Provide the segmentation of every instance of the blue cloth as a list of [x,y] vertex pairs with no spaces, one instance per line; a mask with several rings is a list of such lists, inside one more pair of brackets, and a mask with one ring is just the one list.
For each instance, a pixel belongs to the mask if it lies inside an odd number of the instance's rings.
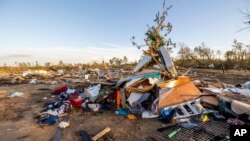
[[42,124],[50,124],[48,125],[55,124],[57,121],[57,117],[52,116],[50,117],[49,117],[40,121],[39,123]]
[[130,113],[129,109],[125,109],[121,108],[117,110],[116,113],[116,114],[121,115],[126,115]]
[[163,122],[170,122],[173,117],[173,116],[175,112],[176,111],[172,108],[163,108],[165,109],[161,109],[160,112],[160,120]]

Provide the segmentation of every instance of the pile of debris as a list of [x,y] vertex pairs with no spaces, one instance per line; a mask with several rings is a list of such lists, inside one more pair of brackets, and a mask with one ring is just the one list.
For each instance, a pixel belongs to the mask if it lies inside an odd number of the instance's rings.
[[125,76],[129,73],[128,72],[121,69],[122,70],[113,70],[105,69],[107,70],[94,69],[74,70],[67,71],[65,70],[60,69],[56,71],[49,70],[51,71],[43,70],[31,70],[25,71],[19,74],[12,74],[0,77],[0,85],[7,85],[28,84],[41,84],[52,85],[56,85],[64,83],[79,83],[92,82],[90,83],[97,82],[105,82],[109,80],[118,80],[124,76]]
[[[91,85],[90,83],[89,87],[84,88],[84,92],[81,90],[66,86],[62,86],[57,88],[52,92],[51,97],[55,97],[57,100],[53,102],[48,102],[44,104],[44,107],[42,111],[33,114],[36,121],[40,126],[51,125],[56,124],[54,123],[60,122],[58,125],[58,130],[54,138],[55,141],[59,141],[62,135],[62,130],[67,127],[70,126],[69,120],[69,116],[73,111],[74,109],[79,108],[83,109],[84,112],[91,112],[91,111],[95,112],[101,109],[107,109],[112,108],[111,106],[114,101],[112,97],[111,97],[114,92],[114,90],[108,84],[108,86],[103,84]],[[111,129],[107,127],[99,134],[103,134],[101,136],[99,135],[96,136],[91,138],[87,133],[86,131],[82,130],[79,134],[86,140],[96,140],[100,138],[100,137],[104,135],[103,132],[108,133]]]
[[[177,72],[174,64],[166,48],[162,47],[157,50],[149,50],[133,70],[132,74],[117,81],[117,80],[123,72],[105,72],[98,70],[94,70],[88,74],[85,72],[81,75],[87,85],[85,87],[77,88],[66,86],[62,86],[57,88],[53,91],[52,96],[58,99],[54,102],[49,102],[44,105],[44,110],[35,114],[38,125],[52,125],[59,121],[59,131],[70,125],[68,121],[70,113],[76,108],[83,109],[84,112],[96,112],[102,109],[114,110],[116,114],[125,116],[129,119],[146,118],[158,118],[160,122],[164,123],[165,127],[155,130],[146,140],[229,140],[229,125],[236,125],[250,124],[250,81],[243,84],[238,84],[234,86],[217,81],[193,80],[185,74],[180,76]],[[88,78],[97,71],[98,81],[92,81]],[[80,135],[91,140],[86,131],[82,130]]]
[[202,93],[196,99],[185,102],[181,102],[175,105],[167,106],[160,110],[160,118],[159,118],[162,122],[166,123],[166,127],[160,128],[153,132],[146,140],[192,140],[230,140],[229,135],[229,129],[230,125],[250,125],[250,107],[249,94],[250,90],[248,86],[250,81],[243,84],[238,84],[234,86],[233,85],[225,84],[216,80],[212,81],[194,80],[194,84],[199,87],[199,89]]

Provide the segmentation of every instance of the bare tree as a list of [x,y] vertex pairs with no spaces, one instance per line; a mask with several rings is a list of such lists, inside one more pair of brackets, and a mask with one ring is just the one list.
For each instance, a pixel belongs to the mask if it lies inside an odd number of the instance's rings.
[[240,29],[238,32],[248,29],[250,29],[250,13],[248,9],[244,10],[246,11],[239,10],[242,15],[244,16],[245,20],[244,25],[245,23],[246,27]]
[[123,60],[123,64],[127,64],[128,62],[128,58],[125,56],[124,55],[122,62]]
[[240,42],[235,39],[232,46],[235,53],[235,59],[241,64],[242,64],[246,57],[247,53],[247,46]]
[[48,71],[51,65],[51,63],[49,62],[48,62],[44,63],[45,70],[46,68]]
[[222,53],[220,50],[218,50],[216,51],[217,59],[220,60],[220,57]]
[[184,43],[182,43],[178,46],[180,46],[180,49],[178,53],[180,56],[182,66],[186,61],[191,59],[192,57],[192,52],[191,48]]
[[229,50],[230,51],[226,51],[224,56],[226,56],[224,57],[228,60],[227,61],[231,62],[233,59],[234,52]]
[[63,61],[61,59],[58,63],[58,66],[64,66],[65,65]]
[[198,59],[202,59],[204,62],[204,60],[208,60],[210,62],[214,56],[214,51],[205,45],[204,41],[200,46],[194,48],[194,51],[197,56]]
[[109,59],[110,66],[111,65],[115,64],[114,63],[114,59],[112,58],[113,59]]

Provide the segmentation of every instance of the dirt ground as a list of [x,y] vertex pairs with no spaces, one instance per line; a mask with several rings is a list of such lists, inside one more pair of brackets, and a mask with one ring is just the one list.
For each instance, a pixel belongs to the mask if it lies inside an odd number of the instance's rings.
[[[58,123],[54,125],[50,126],[46,126],[42,128],[37,124],[35,123],[35,119],[33,119],[33,113],[42,110],[43,103],[55,100],[55,98],[50,97],[51,95],[49,91],[40,91],[36,89],[43,88],[52,88],[56,86],[49,86],[41,84],[38,85],[24,84],[21,85],[7,86],[1,86],[0,89],[0,141],[14,141],[18,140],[23,141],[31,141],[35,140],[40,141],[46,141],[52,140],[56,132]],[[83,129],[93,136],[102,130],[106,127],[111,127],[111,132],[106,135],[102,140],[140,140],[146,137],[151,131],[164,126],[156,119],[141,119],[131,120],[127,119],[127,117],[115,114],[113,110],[111,111],[103,111],[96,113],[85,113],[80,109],[75,109],[70,116],[70,127],[65,129],[63,133],[62,141],[78,140],[82,140],[79,135],[79,131]],[[17,91],[24,92],[24,95],[20,97],[10,98],[7,96],[11,93]],[[44,100],[43,97],[47,97],[49,99]]]
[[[223,74],[221,70],[212,70],[204,69],[206,70],[198,69],[197,69],[192,72],[189,72],[188,75],[193,78],[195,79],[198,78],[196,79],[210,80],[208,79],[214,80],[218,80],[224,83],[233,84],[241,83],[245,83],[246,81],[250,81],[250,72],[249,70],[243,71],[228,71]],[[184,74],[187,70],[179,70],[180,74]],[[196,76],[195,74],[194,72],[196,72]]]
[[[53,89],[56,85],[47,85],[41,84],[37,85],[27,84],[22,84],[20,85],[4,86],[0,86],[0,141],[34,141],[32,140],[41,141],[48,141],[52,140],[56,132],[58,123],[54,124],[56,125],[41,127],[35,123],[35,119],[33,119],[33,113],[42,110],[42,107],[45,102],[53,101],[56,99],[51,97],[50,91],[46,90],[37,90],[40,88],[48,88]],[[136,141],[141,140],[147,137],[151,132],[156,130],[157,128],[164,127],[164,125],[156,119],[143,119],[139,118],[135,120],[129,120],[126,116],[116,115],[113,110],[109,111],[103,111],[96,113],[85,113],[80,109],[72,111],[74,112],[70,116],[70,127],[65,129],[63,132],[62,141],[73,141],[82,140],[79,135],[79,131],[83,129],[93,136],[102,130],[106,127],[110,127],[112,131],[100,140],[123,140]],[[249,76],[241,75],[231,75],[211,74],[198,73],[198,77],[218,78],[222,81],[233,84],[240,83],[244,82],[250,78]],[[24,95],[20,97],[10,98],[9,99],[8,95],[17,91],[24,92]],[[42,98],[47,97],[47,100]]]

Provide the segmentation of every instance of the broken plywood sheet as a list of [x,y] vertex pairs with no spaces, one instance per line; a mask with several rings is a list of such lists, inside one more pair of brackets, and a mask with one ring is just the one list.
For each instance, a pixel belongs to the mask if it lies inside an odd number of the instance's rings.
[[203,96],[201,100],[201,102],[207,103],[207,104],[215,106],[218,106],[219,102],[219,99],[217,97],[213,96]]
[[170,87],[165,90],[163,89],[160,90],[159,103],[159,109],[170,106],[174,105],[191,100],[198,98],[201,94],[201,93],[198,88],[194,85],[192,81],[190,81],[176,86],[172,88],[170,88]]
[[191,81],[189,77],[185,76],[180,76],[176,79],[178,80],[170,80],[165,82],[161,82],[157,84],[159,86],[157,87],[164,88],[173,88],[180,85],[184,84]]

